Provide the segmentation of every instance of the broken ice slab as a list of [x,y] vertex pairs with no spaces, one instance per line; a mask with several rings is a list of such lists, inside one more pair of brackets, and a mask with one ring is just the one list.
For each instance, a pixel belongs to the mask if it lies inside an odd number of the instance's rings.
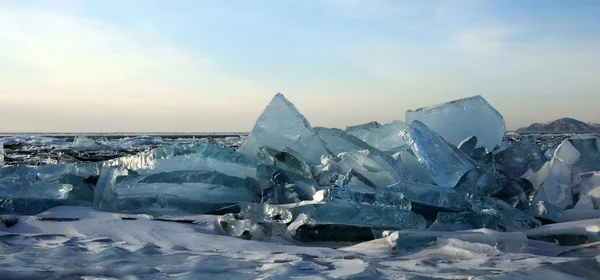
[[337,164],[341,172],[345,174],[349,173],[352,170],[361,175],[373,185],[377,188],[382,188],[402,180],[408,180],[412,181],[412,175],[401,165],[393,160],[393,158],[384,155],[370,154],[366,151],[360,151],[358,152],[346,152],[339,155],[340,160]]
[[397,207],[398,209],[411,210],[411,203],[400,193],[388,190],[380,191],[368,191],[354,190],[347,188],[337,187],[333,186],[325,190],[324,201],[344,203],[352,203],[376,205],[393,206]]
[[113,168],[105,168],[97,186],[93,204],[97,209],[116,212],[131,213],[176,214],[184,213],[193,214],[200,214],[213,211],[222,206],[242,201],[255,202],[260,202],[260,189],[256,180],[248,177],[244,179],[223,174],[215,171],[197,170],[186,170],[138,175],[128,175],[126,170]]
[[312,173],[310,168],[305,162],[303,158],[296,152],[290,149],[286,148],[282,151],[267,147],[261,147],[258,152],[258,156],[261,161],[265,164],[273,166],[277,168],[285,171],[289,173],[293,173],[303,177],[308,180],[312,180]]
[[577,203],[574,208],[589,208],[593,209],[600,210],[600,172],[587,172],[578,175],[580,181],[574,189],[574,192],[578,193],[580,197]]
[[426,224],[425,219],[421,216],[410,211],[404,210],[400,210],[396,207],[361,204],[335,203],[331,203],[303,205],[295,207],[291,209],[293,215],[298,218],[288,227],[288,232],[286,236],[300,242],[323,241],[361,241],[374,239],[373,230],[423,229]]
[[564,209],[574,204],[572,193],[573,193],[572,186],[574,183],[573,178],[572,165],[578,161],[580,157],[580,152],[573,146],[569,140],[564,140],[555,152],[552,160],[544,165],[539,171],[527,177],[532,183],[535,189],[539,189],[534,199],[538,201],[546,201]]
[[[300,202],[306,200],[310,200],[315,191],[313,186],[309,184],[303,185],[301,180],[297,180],[292,179],[294,173],[288,173],[273,166],[265,165],[260,165],[257,169],[257,176],[261,185],[262,191],[262,203],[275,204],[287,204]],[[304,179],[302,178],[295,178],[298,179]]]
[[3,141],[0,141],[0,167],[1,169],[4,165],[5,155],[4,145]]
[[0,198],[0,213],[10,214],[31,215],[35,215],[43,212],[51,208],[59,206],[90,206],[90,202],[76,200],[64,199],[40,198],[12,198],[10,199]]
[[471,205],[471,210],[478,215],[488,215],[498,219],[498,225],[508,230],[512,230],[521,231],[537,227],[541,225],[539,221],[533,218],[522,211],[517,209],[503,201],[492,197],[478,196],[468,196],[467,200]]
[[325,142],[327,149],[336,155],[345,152],[365,150],[374,151],[378,150],[378,149],[370,145],[362,140],[339,129],[334,128],[316,127],[315,130],[321,139]]
[[464,139],[471,136],[476,136],[479,144],[491,150],[502,141],[505,131],[505,122],[501,114],[495,109],[482,97],[479,95],[442,104],[406,112],[405,120],[409,124],[416,120],[420,121],[439,134],[447,141],[456,146]]
[[499,176],[495,173],[476,167],[463,175],[454,189],[458,192],[474,195],[492,196],[500,199],[520,209],[524,209],[528,208],[531,197],[533,194],[533,187],[529,181],[521,178],[514,180],[510,180]]
[[[388,171],[393,177],[395,181],[403,180],[414,181],[414,178],[403,164],[399,161],[394,160],[390,155],[374,147],[351,135],[346,134],[344,131],[332,128],[315,128],[321,138],[325,141],[328,149],[342,158],[342,167],[344,167],[344,157],[347,152],[362,158],[364,154],[369,158],[364,160],[371,162],[372,161]],[[353,168],[357,172],[363,174],[362,170],[363,168],[359,166],[352,166],[343,168],[343,173],[349,172],[349,168]],[[355,155],[360,152],[362,155]],[[361,152],[362,151],[369,151],[367,152]]]
[[435,219],[437,212],[459,212],[466,211],[470,206],[465,199],[465,195],[458,193],[453,189],[449,188],[442,188],[438,186],[413,182],[400,182],[398,183],[387,187],[388,191],[395,193],[400,193],[407,199],[411,201],[412,211],[425,216],[428,218]]
[[593,171],[600,171],[600,142],[599,138],[590,136],[582,136],[574,136],[568,140],[573,146],[576,149],[580,152],[580,156],[577,161],[572,163],[573,172],[576,174]]
[[516,253],[523,251],[528,246],[527,238],[523,233],[517,232],[499,232],[487,229],[481,229],[477,230],[472,230],[452,232],[436,231],[411,231],[407,230],[394,232],[387,236],[386,239],[396,250],[405,253],[413,253],[437,244],[442,240],[456,239],[467,242],[486,244],[505,252]]
[[555,223],[560,221],[563,214],[564,214],[564,210],[550,203],[543,201],[534,201],[531,205],[525,212],[531,216],[536,218],[545,223]]
[[449,231],[466,230],[486,228],[498,231],[504,231],[505,229],[499,226],[498,219],[492,216],[486,215],[481,215],[471,212],[439,212],[433,224],[427,229],[434,231]]
[[530,239],[545,241],[553,243],[558,243],[562,246],[571,246],[600,241],[600,229],[598,226],[600,223],[600,219],[589,219],[579,221],[559,223],[548,225],[546,225],[525,231],[526,236]]
[[442,137],[430,129],[420,121],[414,121],[401,132],[405,140],[419,161],[428,172],[437,185],[444,187],[454,187],[461,177],[468,171],[474,168],[472,160],[456,148],[452,148]]
[[372,121],[364,124],[349,126],[346,127],[345,131],[350,134],[359,133],[363,133],[368,134],[370,130],[375,129],[381,127],[380,123],[376,121]]
[[15,166],[11,166],[0,169],[0,198],[8,199],[17,198],[28,198],[51,199],[66,199],[73,188],[73,186],[69,184],[64,184],[48,182],[41,179],[36,173],[34,169],[24,165],[19,165]]
[[304,116],[298,111],[294,105],[285,98],[282,94],[278,93],[272,100],[257,120],[255,125],[245,143],[239,148],[239,152],[250,157],[257,157],[257,152],[260,147],[267,146],[279,150],[288,147],[298,152],[311,164],[319,163],[321,156],[329,153],[325,146],[325,144],[318,136]]
[[401,165],[405,166],[408,171],[413,175],[417,182],[429,184],[434,184],[433,180],[427,171],[418,160],[409,148],[396,152],[393,156]]
[[477,146],[477,137],[473,136],[472,136],[470,137],[469,137],[460,142],[457,146],[459,150],[460,150],[464,153],[469,156],[471,156],[474,150]]
[[135,171],[139,174],[146,174],[177,171],[178,170],[213,170],[228,175],[242,178],[255,176],[258,163],[255,159],[253,159],[229,149],[225,149],[201,142],[198,142],[193,144],[177,145],[157,148],[134,155],[122,157],[104,162],[103,166],[115,167],[119,166],[129,170]]
[[397,149],[399,147],[406,145],[406,143],[399,133],[406,125],[405,123],[396,120],[389,123],[378,127],[374,126],[351,127],[346,129],[347,133],[356,137],[376,148],[383,151],[389,151]]
[[546,161],[541,150],[532,137],[528,137],[513,144],[507,148],[493,153],[496,171],[507,176],[510,179],[515,179],[519,178],[529,170],[536,172],[543,166]]
[[247,203],[240,203],[241,212],[238,214],[229,213],[219,218],[219,223],[227,235],[245,239],[262,240],[266,239],[271,236],[281,235],[285,234],[287,227],[287,223],[291,222],[292,218],[291,212],[285,208],[267,204]]

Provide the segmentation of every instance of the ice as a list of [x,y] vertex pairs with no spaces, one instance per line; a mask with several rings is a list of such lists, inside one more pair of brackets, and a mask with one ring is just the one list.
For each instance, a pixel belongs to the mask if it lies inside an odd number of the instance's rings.
[[229,213],[219,218],[219,223],[227,235],[245,239],[264,240],[272,236],[282,235],[286,233],[287,227],[287,223],[291,222],[292,218],[291,212],[285,208],[266,204],[246,203],[240,203],[241,212],[238,214]]
[[449,231],[466,230],[484,228],[500,231],[506,230],[499,226],[498,219],[492,216],[486,215],[481,215],[470,212],[439,212],[433,224],[427,229],[434,231]]
[[425,248],[434,245],[444,239],[456,239],[468,242],[486,244],[502,251],[515,253],[523,251],[528,244],[526,236],[519,232],[499,232],[487,229],[481,229],[479,230],[473,230],[453,232],[433,231],[399,231],[391,233],[386,239],[397,251],[405,253],[412,253],[423,250]]
[[282,152],[268,147],[260,147],[258,153],[259,159],[265,164],[270,165],[284,171],[295,174],[301,177],[306,180],[311,181],[312,179],[312,175],[310,167],[306,164],[303,158],[294,151],[286,148]]
[[547,221],[556,222],[560,221],[564,214],[564,210],[552,204],[541,201],[534,201],[530,207],[526,211],[530,216],[535,217],[543,221]]
[[382,151],[389,151],[397,149],[399,147],[406,145],[406,143],[399,133],[407,124],[397,120],[382,126],[369,125],[360,127],[351,127],[346,129],[347,133],[356,137]]
[[261,175],[258,175],[262,184],[265,179],[269,178],[267,184],[262,186],[262,202],[270,204],[284,204],[295,203],[311,199],[312,194],[314,194],[314,188],[310,194],[300,188],[300,181],[294,182],[291,177],[286,174],[289,174],[274,167],[265,165],[261,165],[256,171]]
[[587,220],[559,223],[549,225],[545,225],[540,227],[528,230],[524,232],[530,240],[531,239],[545,241],[553,243],[556,242],[563,246],[570,246],[600,241],[600,227],[597,226],[600,224],[600,219],[587,219]]
[[541,225],[539,221],[533,218],[503,201],[492,197],[478,196],[470,196],[466,199],[471,205],[471,210],[475,213],[481,215],[488,215],[498,219],[498,224],[508,230],[514,230],[521,231],[537,227]]
[[536,172],[540,170],[540,169],[546,161],[541,150],[532,137],[528,137],[518,142],[513,144],[506,149],[494,152],[495,167],[497,171],[511,179],[515,179],[519,178],[529,170]]
[[395,183],[401,180],[407,180],[411,177],[406,169],[401,165],[396,168],[391,164],[397,164],[391,157],[387,156],[382,157],[375,154],[371,154],[366,151],[360,151],[358,152],[346,152],[339,155],[340,161],[337,163],[341,173],[347,174],[354,170],[356,176],[358,175],[362,176],[361,180],[366,183],[377,188],[381,188]]
[[411,209],[411,202],[405,198],[402,193],[394,192],[389,190],[381,191],[366,191],[354,190],[347,188],[333,186],[325,190],[324,199],[326,201],[334,202],[367,204],[374,205],[379,205],[394,206],[400,209],[407,210]]
[[411,210],[428,218],[435,219],[437,212],[444,212],[448,211],[453,212],[459,212],[467,210],[469,206],[465,199],[465,195],[457,193],[454,189],[448,188],[442,188],[438,186],[412,182],[400,182],[396,184],[388,186],[387,189],[392,193],[399,193],[411,202]]
[[572,165],[577,162],[580,156],[580,152],[573,146],[569,140],[565,140],[557,149],[552,160],[544,165],[538,172],[526,178],[531,181],[536,189],[542,187],[533,199],[541,201],[546,201],[559,207],[565,209],[569,206],[573,205],[572,185],[574,184],[573,177]]
[[3,141],[0,141],[0,167],[1,169],[4,165],[5,155],[4,145]]
[[577,161],[572,163],[573,167],[573,172],[577,174],[586,172],[595,171],[600,171],[600,142],[599,138],[587,136],[588,137],[573,137],[568,140],[573,146],[576,150],[580,152],[580,156]]
[[257,160],[253,159],[229,149],[217,147],[206,143],[199,142],[192,144],[186,144],[156,148],[149,151],[139,153],[135,155],[122,157],[104,162],[102,166],[117,166],[132,170],[139,174],[147,174],[176,171],[181,170],[213,170],[228,175],[242,178],[249,177],[255,177],[256,172]]
[[418,109],[414,111],[407,111],[405,119],[409,124],[416,120],[420,121],[439,134],[451,144],[457,145],[464,139],[471,136],[476,136],[479,144],[491,150],[502,141],[505,131],[505,123],[501,114],[497,111],[480,95],[453,101],[435,106]]
[[349,133],[349,134],[360,133],[368,134],[370,130],[375,129],[381,127],[380,123],[376,121],[372,121],[367,123],[353,126],[350,126],[346,127],[345,131]]
[[415,177],[418,182],[429,184],[434,184],[433,180],[427,171],[414,155],[410,149],[406,149],[408,150],[403,150],[398,152],[394,154],[394,157]]
[[580,181],[574,189],[580,196],[578,201],[574,208],[589,208],[593,209],[600,210],[600,172],[588,172],[579,174],[579,179]]
[[401,132],[404,138],[419,161],[428,172],[437,185],[444,187],[454,187],[456,184],[465,173],[474,168],[472,161],[465,155],[456,148],[452,148],[441,136],[429,129],[426,125],[419,121],[414,121]]
[[426,224],[425,219],[421,216],[406,210],[400,210],[396,207],[392,206],[383,206],[363,204],[335,203],[331,203],[303,205],[293,208],[292,211],[296,219],[288,228],[286,235],[288,239],[300,242],[352,242],[372,240],[377,237],[377,231],[386,230],[413,229],[423,229]]
[[36,199],[67,199],[69,192],[73,189],[73,185],[48,182],[41,179],[36,173],[34,169],[23,165],[19,165],[15,166],[11,166],[0,169],[0,198],[5,199],[21,198]]
[[241,201],[257,202],[261,200],[260,189],[256,180],[248,177],[244,179],[226,175],[215,171],[199,170],[185,170],[150,174],[126,175],[126,170],[114,168],[105,168],[98,183],[93,205],[100,210],[127,213],[177,214],[183,213],[198,214],[213,212],[225,206],[237,203]]
[[457,146],[459,150],[460,150],[467,155],[471,156],[474,150],[477,146],[477,137],[473,136],[472,136],[470,137],[469,137],[460,142]]
[[72,144],[72,148],[76,150],[99,149],[100,148],[97,142],[94,140],[85,136],[81,135],[78,136],[76,136]]
[[318,136],[304,116],[296,109],[294,105],[285,98],[282,94],[278,93],[272,100],[257,120],[255,125],[245,143],[237,150],[241,153],[251,157],[257,157],[257,152],[260,147],[267,146],[279,150],[288,147],[298,152],[310,163],[314,164],[319,163],[322,155],[330,154],[323,141]]

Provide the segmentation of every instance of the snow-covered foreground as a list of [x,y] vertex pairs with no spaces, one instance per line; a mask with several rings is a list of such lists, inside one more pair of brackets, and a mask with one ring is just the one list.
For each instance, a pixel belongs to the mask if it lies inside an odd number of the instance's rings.
[[163,217],[163,222],[146,215],[133,215],[103,212],[91,208],[61,206],[35,216],[22,216],[17,224],[0,232],[0,279],[98,279],[115,278],[138,279],[285,279],[297,277],[316,279],[342,278],[347,279],[526,279],[600,279],[600,251],[600,244],[594,243],[573,247],[559,247],[550,243],[530,240],[525,253],[504,253],[488,245],[465,242],[453,239],[441,239],[431,246],[417,253],[401,256],[394,252],[386,239],[381,239],[339,249],[297,246],[281,238],[273,238],[268,241],[250,241],[224,236],[215,216],[207,215],[184,217]]

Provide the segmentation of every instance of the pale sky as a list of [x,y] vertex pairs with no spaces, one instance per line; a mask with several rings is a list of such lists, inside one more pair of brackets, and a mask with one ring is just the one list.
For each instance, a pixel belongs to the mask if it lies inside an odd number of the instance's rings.
[[313,126],[343,127],[370,121],[404,120],[404,111],[480,94],[505,116],[508,129],[569,116],[588,122],[600,122],[600,1],[554,0],[447,0],[437,1],[361,0],[193,0],[186,1],[110,0],[51,1],[2,0],[0,4],[0,100],[3,112],[0,127],[1,132],[163,132],[250,131],[257,117],[275,94],[280,91],[306,116]]

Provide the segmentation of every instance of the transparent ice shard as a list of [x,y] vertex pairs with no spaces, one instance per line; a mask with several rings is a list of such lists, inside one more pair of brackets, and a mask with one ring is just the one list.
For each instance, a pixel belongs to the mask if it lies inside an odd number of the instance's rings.
[[278,93],[272,100],[257,120],[255,125],[245,143],[237,150],[241,153],[251,157],[256,157],[258,149],[263,146],[270,147],[279,150],[288,147],[298,152],[311,164],[319,163],[322,155],[330,154],[323,141],[318,136],[304,116],[296,109],[294,105],[285,98],[282,94]]
[[444,187],[454,187],[461,177],[468,171],[474,168],[472,161],[463,153],[456,148],[452,148],[441,136],[429,129],[426,125],[419,121],[414,121],[401,132],[404,138],[419,161],[428,172],[437,185]]
[[292,209],[292,212],[297,218],[289,227],[285,237],[301,242],[355,242],[371,240],[375,238],[377,234],[373,231],[384,230],[413,229],[423,229],[426,224],[425,219],[421,216],[406,210],[400,210],[396,207],[390,206],[380,206],[364,204],[330,203],[323,204],[314,204],[299,206]]
[[371,184],[377,188],[381,188],[395,183],[403,179],[401,175],[396,172],[386,161],[382,160],[378,162],[371,158],[363,152],[347,152],[339,154],[340,161],[337,163],[341,172],[346,174],[352,171],[361,176]]
[[526,248],[528,243],[527,238],[523,233],[517,232],[499,232],[487,229],[480,229],[478,230],[473,230],[453,232],[433,231],[400,231],[391,233],[386,239],[397,250],[406,253],[411,253],[416,252],[438,243],[442,240],[453,239],[474,243],[480,243],[489,245],[505,252],[516,253],[520,252]]
[[368,131],[381,127],[380,123],[376,121],[372,121],[374,122],[370,122],[363,124],[352,126],[350,126],[346,127],[345,131],[350,134],[354,135],[356,133],[363,133],[367,134],[371,132]]
[[469,137],[460,142],[457,146],[459,150],[460,150],[467,155],[469,155],[470,156],[473,152],[477,145],[477,137],[473,136],[472,136],[470,137]]
[[103,163],[103,167],[110,166],[114,167],[119,166],[134,171],[139,174],[147,174],[176,171],[181,170],[213,170],[228,175],[242,178],[249,177],[254,177],[256,173],[257,160],[253,159],[229,149],[225,149],[201,142],[191,144],[177,145],[157,148],[144,152],[107,161]]
[[543,221],[547,221],[556,222],[560,221],[563,214],[564,214],[564,210],[558,207],[544,201],[534,201],[530,207],[526,211],[526,213],[533,217],[537,218]]
[[572,144],[574,148],[580,152],[580,156],[576,162],[573,162],[573,172],[577,174],[586,172],[595,171],[600,171],[600,142],[599,138],[595,137],[587,136],[577,136],[569,139],[569,142]]
[[494,157],[496,170],[502,174],[505,174],[508,178],[513,179],[519,178],[529,170],[535,172],[539,171],[546,161],[541,150],[532,137],[528,137],[513,144],[507,148],[499,151],[494,152]]
[[495,109],[482,97],[479,95],[442,104],[406,112],[405,120],[409,124],[416,120],[420,121],[439,134],[447,141],[453,145],[457,145],[464,139],[471,136],[476,136],[478,140],[479,144],[491,150],[502,141],[505,131],[505,122],[501,114]]
[[402,146],[406,145],[405,140],[398,134],[407,124],[397,120],[379,127],[369,126],[358,128],[347,128],[346,132],[351,135],[355,136],[363,141],[376,148],[383,151],[390,151]]
[[[297,203],[306,200],[311,200],[311,197],[314,192],[314,188],[311,193],[305,192],[299,185],[300,181],[294,181],[290,176],[290,174],[271,166],[260,165],[257,170],[262,190],[262,203],[273,204],[282,204]],[[268,182],[264,182],[266,178],[268,178]]]
[[308,180],[312,180],[312,173],[310,168],[305,162],[303,158],[294,151],[285,147],[283,151],[279,151],[268,147],[260,147],[258,153],[259,159],[265,164],[270,165],[281,170],[285,171],[289,173],[293,173]]
[[534,184],[534,189],[541,183],[541,188],[536,195],[534,199],[538,201],[546,201],[564,209],[573,204],[572,186],[574,183],[573,178],[572,165],[578,161],[581,153],[573,146],[569,140],[565,140],[557,149],[552,160],[544,165],[540,170],[527,178]]
[[433,180],[425,168],[421,164],[415,156],[410,149],[405,149],[394,154],[394,157],[413,175],[416,181],[427,184],[434,184]]
[[402,193],[397,192],[393,192],[389,190],[379,191],[363,191],[340,187],[331,187],[325,190],[324,201],[344,203],[352,203],[376,205],[390,206],[394,206],[400,209],[407,210],[411,210],[411,204],[409,200],[405,198]]
[[539,221],[533,218],[503,201],[492,197],[478,196],[470,196],[466,199],[471,205],[471,210],[475,213],[481,215],[488,215],[498,219],[498,224],[506,229],[520,231],[530,229],[542,225]]

